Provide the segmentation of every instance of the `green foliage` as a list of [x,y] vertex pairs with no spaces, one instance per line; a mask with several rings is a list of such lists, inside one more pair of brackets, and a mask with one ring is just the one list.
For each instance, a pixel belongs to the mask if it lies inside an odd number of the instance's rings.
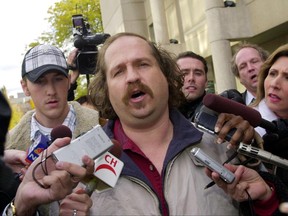
[[29,44],[29,47],[36,43],[48,43],[56,46],[64,50],[63,47],[65,47],[65,42],[72,43],[73,33],[72,15],[78,14],[82,14],[84,18],[86,18],[89,23],[92,34],[99,33],[103,32],[102,20],[101,15],[100,4],[99,0],[64,0],[57,2],[49,8],[48,12],[49,16],[47,19],[51,27],[49,31],[45,32],[39,37],[37,42]]
[[18,124],[24,114],[20,106],[21,105],[15,104],[11,104],[13,105],[10,105],[12,110],[12,114],[9,127],[9,130],[13,128],[14,126]]
[[[30,43],[27,48],[28,49],[35,46],[39,44],[45,43],[54,45],[58,47],[66,53],[68,44],[70,44],[71,48],[73,41],[73,30],[72,15],[81,14],[87,20],[90,25],[90,29],[92,34],[103,33],[102,16],[101,18],[100,1],[98,0],[60,0],[48,9],[49,16],[47,20],[50,26],[50,30],[42,33],[40,37],[38,37],[37,41]],[[87,79],[84,75],[80,75],[77,81],[78,85],[77,90],[76,88],[75,99],[81,96],[87,94]]]
[[[33,42],[28,45],[27,50],[39,44],[45,43],[54,45],[60,48],[65,53],[70,52],[66,50],[68,46],[72,47],[73,41],[73,30],[72,15],[82,14],[84,18],[89,22],[90,28],[92,34],[103,33],[103,29],[101,13],[100,4],[100,0],[61,0],[50,7],[47,12],[49,16],[47,20],[50,26],[49,31],[43,32],[37,40]],[[84,75],[80,75],[77,81],[78,85],[77,90],[76,88],[75,99],[81,96],[87,94],[87,79]],[[89,75],[90,78],[93,75]]]
[[87,76],[82,75],[81,74],[77,80],[77,83],[78,87],[77,87],[75,95],[75,99],[76,99],[82,96],[87,95],[88,91],[87,90],[87,85],[88,87],[87,83],[89,83],[93,77],[93,75],[89,75],[88,79],[87,81]]

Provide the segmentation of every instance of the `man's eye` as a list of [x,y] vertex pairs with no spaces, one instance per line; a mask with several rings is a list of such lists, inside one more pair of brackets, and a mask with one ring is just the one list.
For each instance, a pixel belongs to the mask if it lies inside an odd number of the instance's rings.
[[113,77],[115,77],[122,73],[123,70],[120,69],[116,71],[115,72]]
[[239,70],[241,70],[245,68],[245,65],[241,65],[239,68]]
[[253,59],[252,62],[252,63],[256,64],[254,63],[257,63],[261,61],[258,59]]
[[148,64],[144,62],[143,62],[139,64],[140,67],[144,67],[149,65]]

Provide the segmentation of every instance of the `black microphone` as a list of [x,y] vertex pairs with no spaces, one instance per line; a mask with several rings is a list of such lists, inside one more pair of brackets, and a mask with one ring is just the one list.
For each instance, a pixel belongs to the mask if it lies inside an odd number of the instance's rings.
[[237,102],[218,95],[212,94],[207,94],[203,99],[203,104],[207,107],[219,113],[227,113],[241,116],[242,118],[246,120],[254,127],[260,126],[261,127],[272,132],[277,132],[277,127],[272,123],[262,118],[261,114],[256,110],[252,108]]
[[51,142],[48,138],[48,137],[42,134],[39,135],[39,136],[33,143],[29,148],[27,151],[27,155],[25,160],[30,164],[35,160],[37,159],[41,152],[48,148],[51,143],[58,138],[61,138],[68,137],[72,138],[72,133],[70,129],[66,126],[65,125],[61,125],[52,129],[51,134],[50,132],[51,138]]
[[243,143],[240,143],[240,144],[237,150],[238,153],[254,158],[259,159],[265,162],[281,167],[285,169],[288,169],[288,160],[284,159],[269,152]]
[[[218,113],[210,109],[205,106],[202,106],[196,114],[194,120],[196,127],[209,133],[213,134],[217,134],[214,130],[216,123],[218,119]],[[228,133],[225,138],[226,141],[230,141],[236,130],[235,128],[232,128]]]

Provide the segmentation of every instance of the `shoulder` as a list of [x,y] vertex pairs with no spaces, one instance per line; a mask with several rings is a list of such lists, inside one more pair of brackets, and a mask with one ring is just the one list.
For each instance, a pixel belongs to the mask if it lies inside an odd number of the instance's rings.
[[82,106],[77,102],[76,101],[72,101],[68,103],[71,104],[72,104],[76,114],[76,127],[74,133],[75,131],[76,136],[78,136],[80,134],[89,130],[96,125],[99,124],[99,114],[97,110],[92,109]]
[[30,143],[31,122],[31,121],[33,113],[36,111],[32,110],[30,111],[29,111],[23,116],[18,124],[13,128],[9,131],[6,142],[6,148],[9,149],[13,148],[22,150],[26,150]]
[[72,101],[68,103],[71,104],[75,110],[77,116],[78,115],[88,115],[86,116],[93,115],[95,117],[96,115],[99,119],[99,112],[96,110],[89,108],[85,107],[81,105],[77,102],[76,101]]

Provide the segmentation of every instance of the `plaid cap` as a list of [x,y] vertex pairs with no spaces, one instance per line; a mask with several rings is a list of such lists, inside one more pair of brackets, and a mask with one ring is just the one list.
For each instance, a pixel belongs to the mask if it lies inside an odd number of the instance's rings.
[[35,82],[38,78],[46,72],[53,70],[56,71],[60,72],[67,77],[68,77],[68,69],[65,57],[61,50],[54,46],[50,45],[37,45],[29,50],[25,55],[22,65],[22,77],[26,76],[31,82]]

